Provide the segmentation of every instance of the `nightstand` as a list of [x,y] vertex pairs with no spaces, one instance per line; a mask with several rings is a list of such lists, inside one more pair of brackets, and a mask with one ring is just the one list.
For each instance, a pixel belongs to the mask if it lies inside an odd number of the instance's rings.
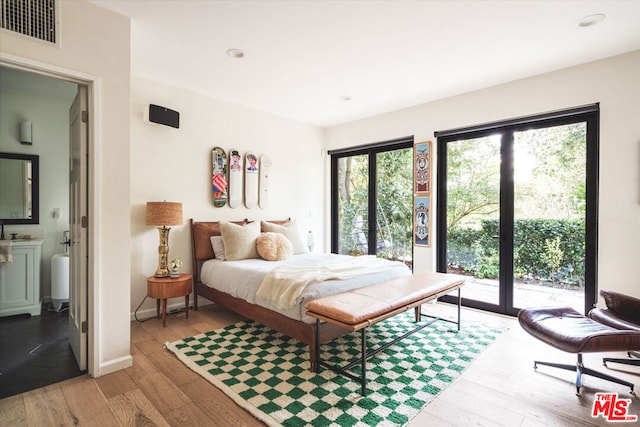
[[162,309],[163,327],[166,327],[166,315],[167,299],[181,296],[185,296],[186,318],[189,318],[189,296],[192,291],[192,274],[180,274],[178,278],[163,277],[161,278],[153,276],[147,278],[147,297],[157,298],[157,317],[160,318],[160,306],[162,301]]

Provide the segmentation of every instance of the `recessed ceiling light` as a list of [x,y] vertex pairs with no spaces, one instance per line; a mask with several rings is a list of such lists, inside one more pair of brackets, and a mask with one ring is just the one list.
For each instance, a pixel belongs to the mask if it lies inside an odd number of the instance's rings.
[[240,58],[244,57],[244,53],[242,50],[235,48],[230,48],[232,49],[228,49],[226,52],[227,55],[233,58]]
[[591,14],[593,15],[589,15],[585,16],[578,20],[578,26],[581,27],[588,27],[593,26],[603,21],[606,17],[604,14]]

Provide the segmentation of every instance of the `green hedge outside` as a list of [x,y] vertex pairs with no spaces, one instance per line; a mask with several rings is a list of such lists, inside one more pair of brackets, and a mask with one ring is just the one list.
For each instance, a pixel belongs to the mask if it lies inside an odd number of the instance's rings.
[[[525,281],[550,281],[555,284],[559,283],[584,287],[584,252],[585,220],[569,220],[527,219],[514,222],[514,276]],[[497,278],[499,273],[499,220],[483,220],[480,229],[454,227],[448,231],[447,247],[448,266],[460,269],[479,278]]]

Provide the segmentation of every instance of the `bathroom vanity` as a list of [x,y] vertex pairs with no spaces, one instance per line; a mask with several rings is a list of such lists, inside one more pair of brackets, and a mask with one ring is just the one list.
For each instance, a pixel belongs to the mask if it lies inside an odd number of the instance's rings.
[[41,315],[40,277],[41,253],[42,240],[13,240],[11,249],[13,261],[9,263],[0,263],[0,317],[20,314]]

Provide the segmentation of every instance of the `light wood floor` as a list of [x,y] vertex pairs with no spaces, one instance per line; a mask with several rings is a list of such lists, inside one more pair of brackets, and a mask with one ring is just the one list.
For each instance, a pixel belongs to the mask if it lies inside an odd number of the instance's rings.
[[[162,347],[163,343],[221,327],[242,319],[215,306],[207,306],[185,318],[184,313],[169,316],[166,328],[162,328],[161,320],[153,319],[143,323],[131,322],[132,338],[131,349],[135,366],[95,379],[84,376],[0,400],[0,426],[70,426],[75,424],[90,426],[259,426],[263,425],[234,403],[220,391],[186,367]],[[530,427],[611,425],[602,418],[592,419],[591,412],[595,391],[618,392],[621,398],[632,398],[629,414],[640,415],[640,401],[629,394],[626,387],[585,376],[582,396],[575,396],[574,373],[541,366],[537,373],[532,366],[533,358],[575,364],[575,356],[552,349],[524,333],[515,319],[463,309],[463,322],[481,321],[509,328],[452,384],[411,421],[410,426],[523,426]],[[613,372],[640,385],[639,367],[620,366],[616,371],[601,366],[601,355],[587,354],[584,363],[593,368]],[[454,308],[447,305],[429,304],[427,310],[454,315]]]

